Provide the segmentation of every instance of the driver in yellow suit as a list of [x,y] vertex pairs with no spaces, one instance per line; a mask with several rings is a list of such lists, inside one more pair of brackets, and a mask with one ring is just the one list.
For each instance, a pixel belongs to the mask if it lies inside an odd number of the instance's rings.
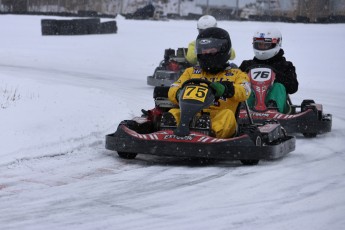
[[[205,15],[201,17],[200,17],[197,23],[197,28],[199,33],[203,31],[205,29],[212,27],[217,27],[217,21],[214,16],[209,15]],[[195,45],[196,41],[195,40],[191,42],[190,42],[188,46],[187,52],[185,57],[188,62],[192,65],[196,65],[197,63],[197,58],[195,49]],[[230,51],[231,52],[230,55],[229,60],[234,60],[236,56],[235,50],[231,46]]]
[[[250,88],[249,79],[246,73],[238,69],[231,68],[228,62],[231,51],[231,41],[228,32],[220,28],[213,27],[203,30],[198,36],[196,42],[197,57],[200,66],[191,67],[185,70],[185,71],[176,82],[171,85],[168,94],[169,99],[174,103],[178,105],[178,99],[181,89],[182,84],[187,80],[195,78],[205,79],[212,82],[210,85],[216,92],[215,96],[220,99],[216,102],[205,111],[210,113],[212,128],[217,138],[231,138],[236,132],[236,122],[235,113],[240,102],[246,101],[250,94]],[[171,117],[176,123],[180,122],[180,108],[174,108],[169,110],[168,114],[163,114],[163,116]]]

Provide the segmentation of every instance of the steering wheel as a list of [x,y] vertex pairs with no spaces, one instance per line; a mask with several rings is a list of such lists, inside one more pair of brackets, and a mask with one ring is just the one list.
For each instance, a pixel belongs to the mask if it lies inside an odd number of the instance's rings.
[[214,88],[210,87],[210,86],[212,82],[208,80],[199,78],[195,78],[187,80],[182,84],[181,89],[182,89],[188,84],[192,84],[196,85],[195,84],[199,85],[203,83],[207,85],[210,90],[211,88],[212,93],[215,94],[216,92],[216,90]]

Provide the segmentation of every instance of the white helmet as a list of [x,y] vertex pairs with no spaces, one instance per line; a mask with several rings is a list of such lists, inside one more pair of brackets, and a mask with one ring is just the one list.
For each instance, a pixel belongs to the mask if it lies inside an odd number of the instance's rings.
[[197,24],[197,28],[199,31],[202,30],[212,27],[217,27],[217,22],[215,18],[213,16],[209,15],[205,15],[203,16],[198,20]]
[[253,47],[254,53],[256,58],[260,60],[266,60],[273,57],[274,56],[279,52],[282,46],[282,36],[280,31],[274,28],[271,28],[267,29],[261,29],[255,32],[253,38]]

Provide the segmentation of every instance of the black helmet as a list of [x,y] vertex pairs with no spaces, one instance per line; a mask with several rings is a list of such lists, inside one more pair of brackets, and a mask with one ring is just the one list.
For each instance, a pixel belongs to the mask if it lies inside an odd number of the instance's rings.
[[197,37],[196,44],[196,48],[197,58],[199,62],[201,68],[205,71],[212,73],[217,73],[224,70],[228,65],[227,63],[230,57],[231,44],[231,40],[229,34],[226,30],[216,27],[212,27],[206,29],[199,33]]

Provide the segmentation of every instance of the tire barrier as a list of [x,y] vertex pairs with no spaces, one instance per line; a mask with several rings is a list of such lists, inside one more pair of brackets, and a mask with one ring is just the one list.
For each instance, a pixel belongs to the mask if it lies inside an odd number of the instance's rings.
[[97,17],[98,13],[95,11],[88,11],[84,10],[80,10],[77,12],[78,16],[83,17]]
[[41,19],[41,29],[42,35],[79,35],[98,34],[102,34],[117,33],[117,25],[115,20],[100,23],[100,18],[88,18],[86,19],[75,19],[67,20],[45,19]]
[[126,19],[144,19],[153,18],[155,10],[155,8],[151,3],[143,7],[138,9],[132,14],[128,14],[124,15]]
[[116,21],[109,21],[105,22],[102,22],[100,26],[101,26],[100,29],[100,33],[102,34],[117,33],[117,26]]
[[41,25],[42,35],[57,35],[57,25],[56,20],[46,19],[42,19],[41,21]]
[[296,22],[299,23],[310,23],[310,19],[308,17],[304,16],[296,16]]
[[[78,11],[77,13],[65,12],[49,12],[29,11],[24,11],[26,12],[20,11],[0,11],[0,15],[9,15],[7,14],[13,15],[11,14],[18,15],[28,15],[47,16],[51,16],[70,17],[94,17],[105,18],[109,18],[113,19],[116,18],[117,14],[110,14],[100,13],[93,11],[86,11],[88,12],[82,11]],[[0,5],[0,9],[1,9],[1,5]],[[1,4],[1,0],[0,1]]]
[[316,19],[317,23],[345,23],[345,15],[331,15],[327,17],[321,17]]

